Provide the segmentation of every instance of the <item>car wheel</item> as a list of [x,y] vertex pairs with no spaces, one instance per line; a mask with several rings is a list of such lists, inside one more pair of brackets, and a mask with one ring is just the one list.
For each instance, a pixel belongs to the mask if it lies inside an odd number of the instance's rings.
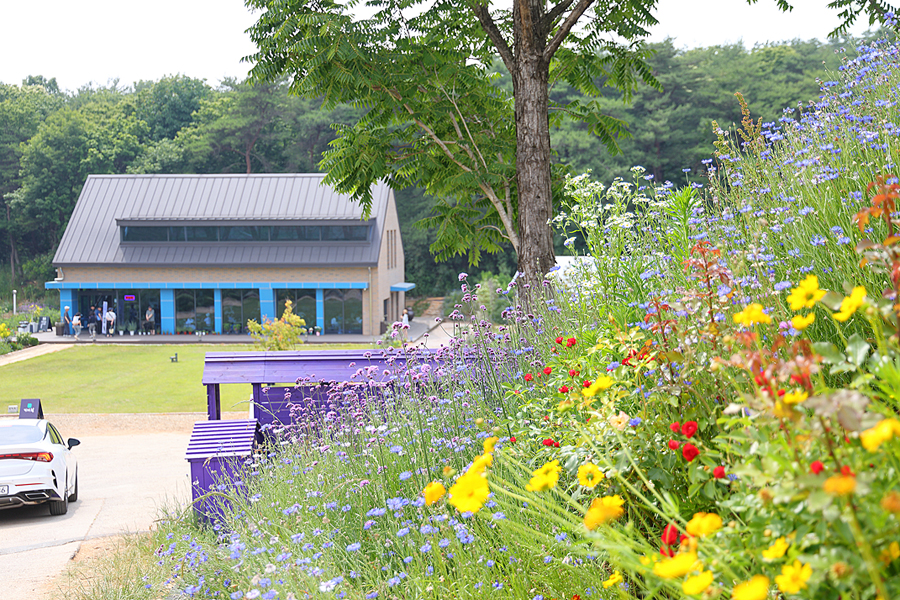
[[61,500],[51,501],[49,504],[49,510],[51,515],[63,515],[67,513],[68,507],[68,499],[67,486],[64,486],[63,491],[63,497]]
[[71,502],[76,502],[78,499],[78,474],[76,470],[76,473],[74,489],[73,493],[69,496],[68,501]]

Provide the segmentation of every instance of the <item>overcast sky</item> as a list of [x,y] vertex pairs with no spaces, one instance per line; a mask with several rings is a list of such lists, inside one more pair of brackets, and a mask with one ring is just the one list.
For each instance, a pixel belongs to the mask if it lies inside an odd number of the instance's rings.
[[[249,66],[239,60],[255,50],[244,31],[256,21],[241,0],[80,0],[44,0],[40,3],[0,0],[0,75],[0,82],[19,84],[27,74],[56,78],[62,88],[72,90],[90,82],[105,84],[115,78],[123,85],[178,73],[204,79],[214,86],[224,77],[245,78]],[[826,8],[827,0],[793,0],[796,9],[788,15],[777,10],[775,0],[760,0],[752,7],[743,0],[659,0],[657,16],[661,24],[652,30],[652,42],[672,37],[678,47],[706,46],[743,41],[746,46],[772,41],[823,38],[839,23],[835,12]],[[856,35],[866,29],[867,21],[854,29]]]

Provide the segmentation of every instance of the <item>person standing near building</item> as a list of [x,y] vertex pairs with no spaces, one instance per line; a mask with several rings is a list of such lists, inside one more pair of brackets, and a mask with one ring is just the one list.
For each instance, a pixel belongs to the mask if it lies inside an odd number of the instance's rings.
[[155,336],[155,312],[152,306],[153,305],[149,305],[145,314],[144,330]]
[[107,337],[112,337],[113,333],[114,335],[115,327],[116,315],[112,308],[113,307],[108,307],[107,311],[104,317],[106,324]]
[[71,318],[69,314],[70,306],[65,306],[63,321],[64,326],[63,331],[63,336],[68,336],[72,335],[72,323]]
[[92,305],[88,313],[87,318],[87,326],[92,340],[95,339],[97,323],[96,308]]
[[83,327],[82,318],[82,313],[78,312],[74,314],[72,321],[72,325],[74,330],[74,336],[77,340],[81,332]]
[[94,309],[96,327],[102,331],[103,325],[103,314],[101,310],[101,306],[98,304]]
[[409,319],[408,310],[404,308],[402,315],[401,325],[402,323],[401,332],[401,337],[404,342],[409,341]]

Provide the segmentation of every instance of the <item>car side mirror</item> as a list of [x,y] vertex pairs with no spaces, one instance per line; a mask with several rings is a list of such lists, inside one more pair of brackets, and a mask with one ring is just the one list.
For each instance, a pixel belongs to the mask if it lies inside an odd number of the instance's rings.
[[67,441],[68,448],[70,449],[74,447],[75,446],[80,445],[81,441],[75,438],[69,438]]

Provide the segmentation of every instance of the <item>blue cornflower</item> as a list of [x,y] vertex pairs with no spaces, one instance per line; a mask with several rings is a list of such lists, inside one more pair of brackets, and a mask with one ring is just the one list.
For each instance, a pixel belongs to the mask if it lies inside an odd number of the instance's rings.
[[360,550],[361,546],[360,542],[356,542],[349,544],[345,549],[349,552],[354,552]]
[[444,548],[448,547],[451,543],[449,539],[446,538],[442,538],[439,542],[439,547],[443,549]]
[[399,475],[399,479],[402,481],[408,480],[412,475],[412,473],[408,471],[404,471]]
[[815,235],[811,238],[810,243],[814,246],[824,246],[826,243],[826,239],[823,237],[819,235]]
[[430,543],[427,542],[421,546],[419,550],[421,551],[419,552],[425,553],[430,552],[432,547]]
[[635,418],[630,419],[628,423],[630,427],[636,427],[640,425],[642,421],[643,420],[639,417],[635,417]]
[[400,454],[403,450],[402,446],[396,445],[394,445],[389,448],[389,451],[396,454]]

